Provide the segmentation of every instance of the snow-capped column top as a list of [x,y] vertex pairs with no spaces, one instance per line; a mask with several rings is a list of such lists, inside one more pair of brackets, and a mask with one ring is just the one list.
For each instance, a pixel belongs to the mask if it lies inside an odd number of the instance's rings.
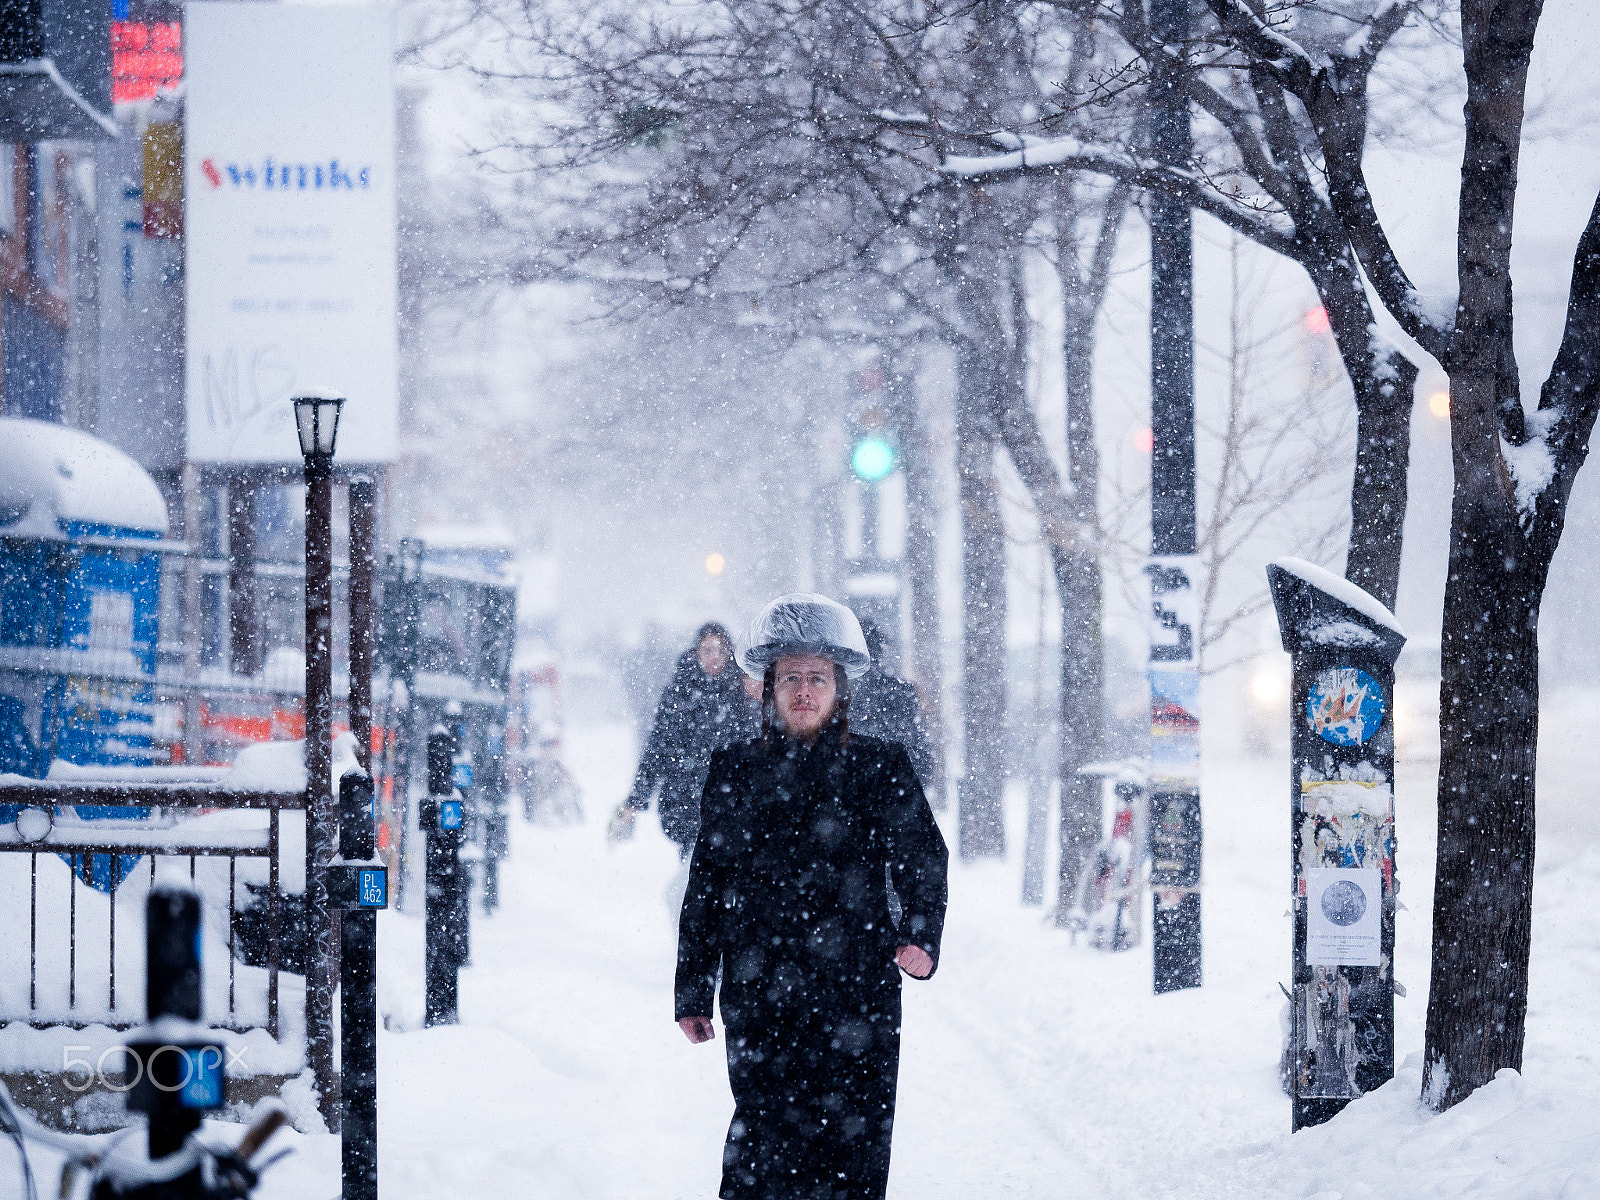
[[1285,557],[1268,565],[1267,572],[1277,611],[1284,649],[1292,654],[1314,648],[1358,648],[1372,652],[1392,665],[1407,639],[1393,612],[1363,589],[1321,567],[1298,558]]

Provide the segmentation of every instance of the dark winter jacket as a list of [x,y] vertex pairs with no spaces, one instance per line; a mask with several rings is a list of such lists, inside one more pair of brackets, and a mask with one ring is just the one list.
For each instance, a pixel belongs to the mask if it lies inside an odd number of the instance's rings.
[[930,780],[933,763],[932,752],[922,719],[916,690],[912,684],[886,673],[875,662],[865,675],[851,684],[849,718],[851,730],[880,740],[897,743],[904,747],[921,782],[926,786]]
[[642,812],[648,808],[652,793],[660,787],[659,814],[667,836],[687,848],[692,845],[699,825],[699,800],[713,750],[750,738],[758,729],[756,709],[742,690],[739,670],[731,661],[717,677],[703,671],[692,648],[679,657],[672,679],[662,693],[627,802],[629,807]]
[[[781,738],[751,741],[714,754],[703,795],[701,831],[695,848],[680,921],[676,1016],[710,1015],[719,965],[726,987],[763,978],[792,977],[836,994],[878,979],[901,944],[923,947],[937,966],[946,902],[947,849],[904,748],[852,732],[845,746],[836,727],[829,727],[809,750]],[[903,912],[897,928],[892,918],[885,865]]]
[[[915,943],[937,961],[946,902],[947,851],[904,748],[852,732],[847,743],[834,725],[808,750],[783,740],[754,740],[714,755],[702,800],[703,825],[694,851],[681,917],[675,1004],[677,1018],[711,1015],[719,980],[729,1078],[735,1106],[723,1152],[722,1200],[884,1200],[896,1104],[901,1012],[897,947]],[[904,910],[897,927],[890,915],[889,878]]]

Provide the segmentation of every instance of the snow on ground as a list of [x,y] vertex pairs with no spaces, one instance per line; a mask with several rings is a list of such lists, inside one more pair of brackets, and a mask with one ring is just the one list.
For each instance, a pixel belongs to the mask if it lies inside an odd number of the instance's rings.
[[[1589,901],[1600,855],[1586,800],[1596,752],[1582,731],[1594,697],[1549,697],[1541,770],[1541,837],[1526,1074],[1508,1073],[1442,1117],[1417,1105],[1426,997],[1434,764],[1402,763],[1398,790],[1402,913],[1397,973],[1410,995],[1397,1001],[1400,1077],[1323,1128],[1288,1135],[1288,1105],[1277,1084],[1281,981],[1288,978],[1286,767],[1278,760],[1211,757],[1206,772],[1205,987],[1162,997],[1151,995],[1149,945],[1116,957],[1092,951],[1046,925],[1039,910],[1020,907],[1018,861],[954,867],[946,947],[934,981],[906,986],[905,1030],[891,1197],[1126,1197],[1130,1200],[1499,1198],[1567,1200],[1600,1195],[1600,1071],[1596,1064],[1600,971]],[[715,1196],[723,1135],[731,1111],[720,1044],[690,1047],[670,1019],[675,927],[664,899],[679,868],[673,849],[650,820],[631,845],[605,846],[604,820],[627,786],[634,756],[623,730],[599,727],[568,736],[570,764],[584,786],[587,824],[554,831],[516,823],[501,912],[474,920],[472,966],[463,973],[460,1026],[421,1030],[421,923],[403,912],[383,915],[380,1001],[390,1030],[379,1036],[382,1194],[408,1200],[518,1194],[577,1200],[672,1200]],[[337,1142],[326,1135],[280,1135],[300,1152],[272,1170],[262,1194],[274,1200],[319,1200],[337,1195]],[[1020,846],[1021,791],[1012,794],[1014,846]]]

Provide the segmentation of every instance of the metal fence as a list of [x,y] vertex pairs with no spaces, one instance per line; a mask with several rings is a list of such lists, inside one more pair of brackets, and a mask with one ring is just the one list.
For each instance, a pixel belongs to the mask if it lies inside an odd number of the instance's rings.
[[[25,855],[28,860],[28,963],[26,1012],[4,1010],[20,1006],[13,996],[0,1011],[0,1023],[21,1019],[36,1027],[102,1025],[124,1030],[142,1022],[142,1000],[117,1007],[117,895],[141,884],[141,874],[154,886],[157,858],[188,860],[189,875],[204,898],[214,903],[220,870],[198,880],[197,863],[226,861],[227,967],[225,1017],[209,1023],[240,1032],[263,1026],[275,1040],[280,1032],[279,974],[283,962],[282,813],[305,810],[305,792],[243,791],[203,785],[37,783],[0,785],[0,807],[19,809],[12,840],[0,841],[0,896],[15,904],[19,872],[9,869]],[[266,918],[264,1003],[244,1004],[238,988],[237,899],[240,859],[264,861]],[[44,892],[59,893],[60,874],[41,870],[41,861],[62,860],[67,866],[65,930],[54,929],[54,903],[40,904]],[[105,894],[104,955],[100,954],[98,909],[91,920],[79,892]],[[59,996],[59,968],[65,965],[65,1008],[42,995],[41,979]],[[219,976],[209,975],[206,984],[208,1013],[220,1011],[210,998],[221,991]],[[262,822],[208,816],[263,812]],[[6,928],[21,931],[20,913],[7,913]],[[137,940],[130,958],[142,965],[145,952]]]

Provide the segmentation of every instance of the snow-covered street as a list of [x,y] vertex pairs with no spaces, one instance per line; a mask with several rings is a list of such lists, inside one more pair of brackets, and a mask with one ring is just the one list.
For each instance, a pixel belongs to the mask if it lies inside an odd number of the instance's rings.
[[[891,1197],[1351,1198],[1502,1197],[1529,1200],[1600,1196],[1600,1065],[1592,1052],[1600,1026],[1591,998],[1600,984],[1589,897],[1600,870],[1600,843],[1586,815],[1596,748],[1580,737],[1590,696],[1550,696],[1544,742],[1532,997],[1525,1076],[1506,1075],[1443,1116],[1428,1116],[1416,1102],[1421,1067],[1413,1058],[1395,1082],[1322,1127],[1289,1137],[1287,1101],[1278,1087],[1279,1015],[1289,962],[1282,762],[1208,757],[1204,988],[1153,997],[1148,947],[1113,957],[1076,945],[1018,902],[1017,861],[953,867],[951,908],[941,969],[929,985],[908,984]],[[607,849],[604,816],[628,786],[632,740],[623,729],[603,726],[569,736],[569,756],[585,790],[587,824],[562,830],[516,825],[502,911],[474,921],[473,966],[463,973],[460,1027],[420,1030],[420,928],[412,916],[385,914],[381,1003],[396,1030],[379,1037],[382,1194],[419,1200],[497,1195],[653,1200],[714,1196],[730,1105],[720,1045],[690,1047],[670,1018],[675,931],[664,898],[679,864],[651,819],[632,843]],[[1420,1052],[1426,1001],[1432,842],[1432,764],[1401,763],[1399,829],[1404,903],[1399,939],[1398,1059]],[[337,1142],[313,1136],[268,1176],[267,1196],[299,1200],[337,1195]]]

